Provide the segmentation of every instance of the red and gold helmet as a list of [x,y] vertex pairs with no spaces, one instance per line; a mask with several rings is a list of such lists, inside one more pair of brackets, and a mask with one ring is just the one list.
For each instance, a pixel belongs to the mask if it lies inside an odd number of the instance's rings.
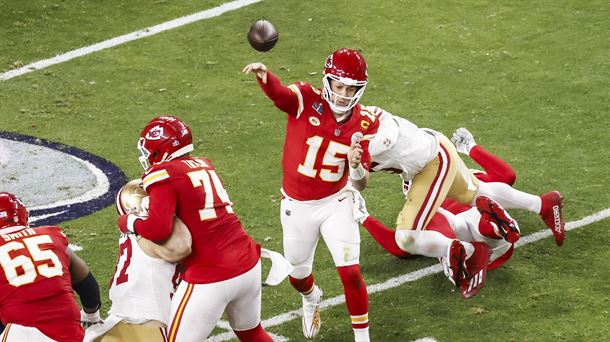
[[149,194],[142,188],[142,181],[139,179],[134,179],[126,184],[121,188],[117,194],[115,202],[116,208],[119,215],[122,215],[136,213],[141,213],[143,210],[142,206],[142,202]]
[[174,116],[160,116],[150,121],[141,132],[138,147],[140,154],[139,160],[145,170],[156,164],[174,159],[193,151],[192,136],[191,130],[186,123]]
[[[346,48],[342,48],[334,52],[327,57],[324,70],[323,83],[323,98],[327,101],[334,112],[341,113],[347,112],[357,104],[362,95],[367,84],[368,75],[366,62],[360,52]],[[349,86],[356,86],[358,89],[353,97],[345,97],[333,92],[331,88],[330,80],[337,81]],[[336,102],[336,98],[344,98],[350,101],[347,106],[339,106]]]
[[0,229],[2,228],[14,226],[28,226],[29,214],[28,210],[22,202],[15,196],[7,192],[0,192]]

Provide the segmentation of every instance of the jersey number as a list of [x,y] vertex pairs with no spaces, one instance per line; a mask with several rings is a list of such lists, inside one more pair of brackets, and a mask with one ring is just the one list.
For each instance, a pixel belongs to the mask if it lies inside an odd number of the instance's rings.
[[[38,274],[47,278],[50,278],[63,275],[62,265],[57,255],[51,250],[41,250],[40,244],[51,244],[52,240],[50,236],[46,235],[33,236],[35,237],[24,238],[21,242],[15,241],[9,242],[0,247],[0,263],[5,273],[6,278],[9,284],[16,287],[34,282]],[[28,255],[19,255],[14,258],[10,256],[11,252],[20,250],[25,249]],[[45,261],[45,263],[37,266],[34,265],[34,261],[40,262]]]
[[233,212],[228,195],[215,171],[211,170],[199,170],[197,171],[189,172],[188,175],[194,188],[202,186],[205,193],[205,201],[204,208],[199,210],[200,220],[202,221],[216,218],[216,207],[214,204],[214,193],[216,192],[218,197],[224,205],[224,207],[228,213],[233,213]]
[[318,170],[314,168],[318,153],[324,139],[319,136],[313,136],[307,139],[306,143],[309,147],[303,164],[299,164],[297,171],[302,174],[311,178],[315,178],[319,171],[319,176],[323,181],[332,182],[337,182],[341,180],[345,171],[346,157],[340,157],[340,155],[347,155],[351,147],[334,141],[330,141],[323,157],[321,170]]
[[122,257],[125,256],[125,259],[123,263],[122,267],[120,271],[116,277],[116,285],[119,285],[128,281],[128,275],[127,271],[131,261],[132,252],[132,248],[131,239],[127,238],[124,242],[119,245],[119,260],[116,265],[118,266]]

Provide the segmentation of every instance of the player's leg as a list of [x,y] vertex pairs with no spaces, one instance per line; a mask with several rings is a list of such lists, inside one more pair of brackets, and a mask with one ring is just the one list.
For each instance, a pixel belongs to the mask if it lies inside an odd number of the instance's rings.
[[[509,260],[512,255],[514,249],[513,244],[508,242],[497,235],[491,236],[487,236],[493,234],[487,231],[487,227],[488,223],[481,219],[481,215],[476,207],[471,209],[454,216],[456,217],[456,222],[463,222],[456,231],[459,237],[466,239],[467,235],[471,235],[469,241],[474,241],[483,242],[491,248],[492,252],[489,262],[488,270],[492,270],[499,267]],[[462,234],[464,225],[467,233]]]
[[302,295],[303,309],[304,314],[302,320],[303,332],[306,337],[313,337],[318,333],[321,323],[319,318],[320,312],[319,306],[322,296],[322,290],[315,284],[312,269],[315,252],[320,233],[319,229],[321,220],[319,216],[318,205],[309,204],[293,200],[285,197],[281,202],[280,214],[283,234],[284,257],[295,267],[289,276],[290,284]]
[[178,287],[172,298],[170,313],[169,324],[167,332],[169,342],[182,341],[203,341],[211,332],[221,317],[227,304],[225,293],[227,289],[224,287],[223,282],[219,282],[207,284],[191,284],[183,280]]
[[363,226],[380,246],[388,252],[393,255],[399,258],[410,258],[414,256],[410,254],[401,249],[397,244],[395,238],[395,230],[389,228],[375,218],[370,216],[362,222]]
[[230,325],[240,340],[241,341],[251,341],[272,342],[273,340],[262,327],[260,323],[261,319],[261,292],[262,288],[261,281],[261,262],[259,261],[251,270],[241,275],[225,281],[226,288],[230,291],[228,295],[230,299],[225,310],[227,314]]
[[347,309],[350,315],[355,336],[355,341],[369,341],[368,300],[368,293],[360,269],[359,261],[360,247],[360,238],[358,225],[353,216],[352,207],[352,199],[353,193],[347,192],[348,199],[341,201],[336,200],[324,208],[329,214],[328,219],[323,222],[321,228],[321,233],[331,254],[344,288]]
[[[453,240],[436,231],[424,230],[444,199],[450,190],[457,171],[455,164],[457,153],[452,144],[447,148],[441,142],[438,156],[424,167],[421,172],[412,179],[406,202],[397,219],[397,230],[395,234],[396,243],[403,250],[411,254],[440,258],[446,255],[448,249]],[[473,247],[465,243],[466,253],[472,254]],[[454,149],[452,155],[450,148]]]

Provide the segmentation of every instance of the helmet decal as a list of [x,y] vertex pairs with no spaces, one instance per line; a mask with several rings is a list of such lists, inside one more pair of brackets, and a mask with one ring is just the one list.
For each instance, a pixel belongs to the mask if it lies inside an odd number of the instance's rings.
[[145,139],[150,140],[159,140],[163,137],[164,133],[163,127],[159,125],[158,125],[150,129],[146,134]]

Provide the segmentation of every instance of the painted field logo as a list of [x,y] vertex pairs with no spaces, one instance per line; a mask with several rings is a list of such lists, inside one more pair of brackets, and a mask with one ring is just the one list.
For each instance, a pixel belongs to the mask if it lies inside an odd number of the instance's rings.
[[0,191],[6,191],[14,194],[22,200],[30,211],[30,222],[33,226],[50,225],[83,216],[99,210],[114,203],[114,195],[126,181],[124,173],[115,165],[104,159],[77,148],[25,135],[0,131]]

